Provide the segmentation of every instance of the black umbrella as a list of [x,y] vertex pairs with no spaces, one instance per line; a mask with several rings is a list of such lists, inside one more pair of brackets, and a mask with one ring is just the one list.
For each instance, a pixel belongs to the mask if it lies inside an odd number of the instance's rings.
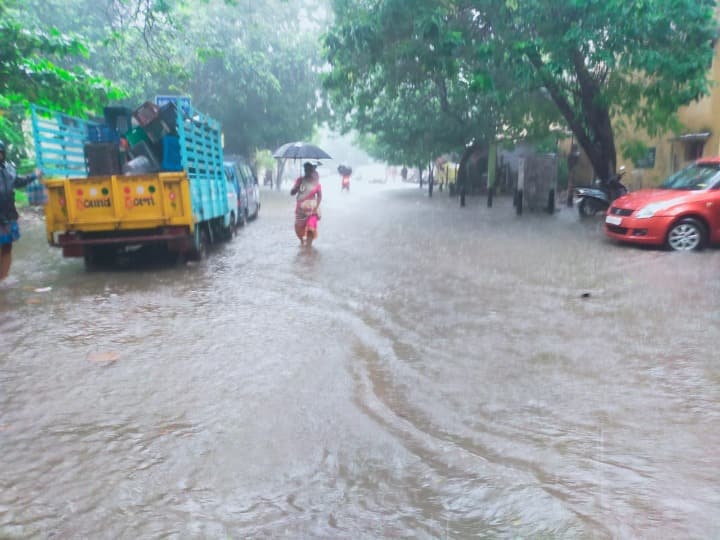
[[332,159],[330,155],[318,147],[312,144],[303,142],[293,142],[284,144],[273,153],[273,157],[277,158],[292,159]]

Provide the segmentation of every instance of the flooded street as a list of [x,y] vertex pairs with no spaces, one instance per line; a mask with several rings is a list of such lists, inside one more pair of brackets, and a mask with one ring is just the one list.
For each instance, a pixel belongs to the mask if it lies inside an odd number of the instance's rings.
[[339,179],[326,180],[320,236],[313,249],[299,248],[292,228],[293,201],[287,194],[264,191],[260,217],[196,265],[118,268],[86,272],[81,259],[66,259],[47,245],[40,220],[25,220],[12,271],[20,283],[0,293],[0,538],[656,538],[720,538],[720,352],[720,249],[684,254],[622,246],[605,241],[599,222],[580,222],[574,210],[516,216],[508,199],[497,199],[492,210],[475,198],[463,209],[443,192],[430,199],[415,186],[353,184],[351,194],[341,193]]

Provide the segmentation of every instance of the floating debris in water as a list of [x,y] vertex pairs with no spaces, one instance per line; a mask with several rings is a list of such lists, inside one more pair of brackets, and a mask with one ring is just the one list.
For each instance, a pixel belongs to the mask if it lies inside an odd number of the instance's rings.
[[119,358],[119,354],[117,352],[109,351],[103,351],[97,352],[88,353],[86,359],[91,362],[108,363],[116,362]]

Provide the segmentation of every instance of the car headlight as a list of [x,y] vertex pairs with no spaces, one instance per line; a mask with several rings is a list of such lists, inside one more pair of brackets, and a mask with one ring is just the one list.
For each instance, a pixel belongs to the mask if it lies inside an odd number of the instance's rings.
[[657,212],[662,211],[681,203],[685,200],[686,197],[680,197],[660,202],[648,204],[637,211],[635,217],[639,219],[643,219],[653,217]]
[[651,204],[644,207],[637,211],[635,217],[639,219],[643,219],[652,217],[659,209],[656,204]]

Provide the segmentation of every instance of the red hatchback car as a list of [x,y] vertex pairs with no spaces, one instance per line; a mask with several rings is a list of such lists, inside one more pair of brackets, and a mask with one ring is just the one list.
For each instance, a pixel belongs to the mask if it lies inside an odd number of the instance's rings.
[[657,188],[633,192],[616,199],[606,213],[605,230],[608,236],[622,242],[665,246],[678,251],[700,250],[709,243],[720,243],[720,157],[701,159],[671,175]]

